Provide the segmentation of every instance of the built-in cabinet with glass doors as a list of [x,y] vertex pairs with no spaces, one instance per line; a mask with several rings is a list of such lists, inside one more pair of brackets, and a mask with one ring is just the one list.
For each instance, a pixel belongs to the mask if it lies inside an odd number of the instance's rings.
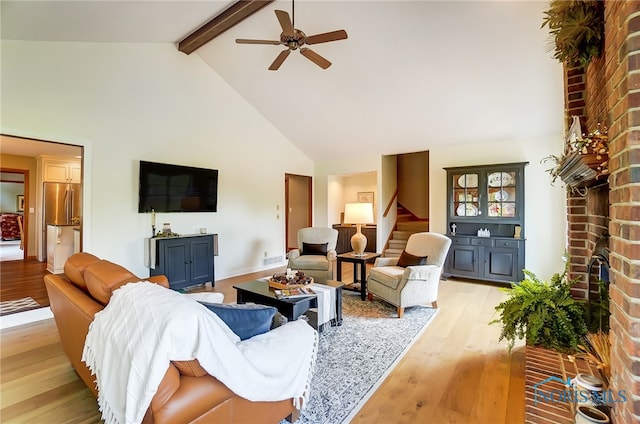
[[445,264],[444,275],[508,283],[522,280],[525,260],[524,195],[524,169],[528,162],[445,168],[447,175],[447,234],[453,241]]

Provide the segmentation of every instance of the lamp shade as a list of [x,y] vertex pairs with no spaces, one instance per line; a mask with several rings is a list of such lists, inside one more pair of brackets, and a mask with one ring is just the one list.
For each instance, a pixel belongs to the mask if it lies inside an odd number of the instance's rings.
[[346,203],[345,206],[344,223],[349,224],[370,224],[374,223],[373,210],[373,203]]

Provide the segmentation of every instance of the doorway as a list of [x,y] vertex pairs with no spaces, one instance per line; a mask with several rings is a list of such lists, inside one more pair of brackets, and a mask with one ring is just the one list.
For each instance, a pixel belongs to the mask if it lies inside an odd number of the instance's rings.
[[[84,146],[49,141],[32,139],[4,134],[0,134],[0,161],[3,165],[1,169],[24,174],[23,212],[19,212],[24,216],[23,227],[23,255],[22,260],[4,262],[0,269],[0,301],[7,301],[18,300],[28,297],[34,300],[41,306],[45,306],[49,304],[43,280],[43,276],[47,274],[47,263],[41,256],[44,244],[43,205],[43,173],[38,171],[38,165],[44,163],[44,157],[53,159],[72,158],[83,166]],[[82,167],[79,178],[83,177]],[[81,242],[82,226],[81,222],[80,231]],[[18,202],[17,196],[12,202]]]
[[[20,172],[27,172],[30,177],[25,186],[25,200],[24,225],[26,252],[27,258],[35,258],[40,261],[46,260],[46,228],[43,215],[43,181],[48,181],[75,182],[77,181],[66,181],[67,178],[82,179],[83,155],[84,147],[77,145],[73,145],[57,142],[0,134],[2,166]],[[71,162],[77,162],[77,168],[64,167]],[[70,173],[69,177],[65,177],[62,173],[64,168]],[[80,234],[82,234],[82,223],[80,223]],[[49,169],[56,172],[47,172]],[[75,169],[80,171],[72,173]],[[48,162],[53,166],[47,166]]]
[[29,184],[29,171],[2,167],[0,173],[0,261],[7,261],[24,260],[27,258],[28,246],[28,224],[27,220],[28,216],[29,194],[28,190]]
[[291,174],[285,174],[285,226],[286,252],[297,248],[297,233],[299,229],[312,226],[312,178],[308,176],[304,176]]

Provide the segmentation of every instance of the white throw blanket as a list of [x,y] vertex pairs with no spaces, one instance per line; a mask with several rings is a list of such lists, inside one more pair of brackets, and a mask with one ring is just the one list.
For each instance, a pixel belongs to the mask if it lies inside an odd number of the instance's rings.
[[106,423],[140,423],[172,360],[180,361],[198,359],[204,369],[238,395],[252,401],[277,401],[293,397],[295,406],[305,405],[316,356],[317,332],[302,320],[293,321],[266,333],[241,341],[218,316],[194,300],[166,288],[146,281],[127,284],[116,290],[105,309],[97,313],[86,338],[82,359],[96,377],[100,410]]
[[317,295],[317,324],[319,328],[330,321],[336,319],[336,295],[335,288],[330,286],[319,284],[314,284],[311,288]]

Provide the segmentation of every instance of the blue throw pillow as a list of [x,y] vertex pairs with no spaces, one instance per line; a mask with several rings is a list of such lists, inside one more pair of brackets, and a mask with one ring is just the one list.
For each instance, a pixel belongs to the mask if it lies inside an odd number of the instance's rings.
[[271,328],[274,317],[277,311],[276,307],[254,304],[216,304],[200,302],[224,321],[231,330],[243,340],[250,338],[256,335],[268,332]]

